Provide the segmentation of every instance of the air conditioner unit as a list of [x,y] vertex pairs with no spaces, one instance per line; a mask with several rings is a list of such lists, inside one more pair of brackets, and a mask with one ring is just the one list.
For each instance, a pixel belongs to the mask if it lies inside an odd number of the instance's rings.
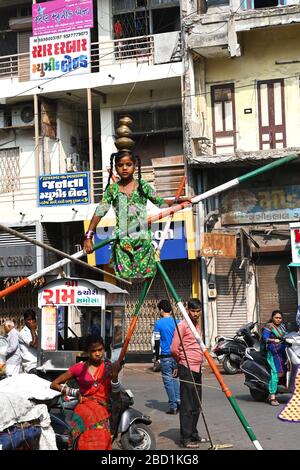
[[68,172],[72,172],[81,171],[82,169],[82,163],[80,157],[80,155],[76,153],[72,153],[74,154],[70,154],[70,156],[66,158],[66,171]]
[[25,104],[16,106],[12,108],[12,125],[13,127],[26,126],[30,126],[34,125],[34,108],[32,104],[31,103],[29,104]]

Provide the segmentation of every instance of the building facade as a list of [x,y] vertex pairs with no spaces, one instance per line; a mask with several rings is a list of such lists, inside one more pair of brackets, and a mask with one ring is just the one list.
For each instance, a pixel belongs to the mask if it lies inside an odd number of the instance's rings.
[[[40,36],[35,34],[31,2],[13,0],[9,2],[0,0],[1,27],[0,64],[0,206],[3,223],[72,254],[81,247],[84,222],[90,219],[106,184],[111,153],[115,151],[114,137],[119,118],[129,114],[133,120],[133,137],[136,142],[136,152],[141,156],[143,177],[156,186],[159,194],[165,197],[174,196],[185,169],[181,100],[182,72],[180,9],[179,1],[133,0],[93,0],[93,27],[83,31],[58,32],[55,28]],[[1,232],[0,243],[0,279],[2,288],[56,260],[54,256]],[[1,304],[1,320],[11,317],[17,318],[23,307],[36,307],[36,291],[38,284],[30,289],[24,289]],[[171,255],[168,260],[177,288],[187,282],[190,287],[195,260],[185,255],[188,282]],[[94,278],[93,273],[73,265],[66,265],[64,274]],[[146,338],[147,325],[141,346],[136,339],[136,349],[150,350],[150,336]],[[146,309],[144,314],[152,326],[157,315],[151,303],[152,314]],[[128,313],[132,310],[137,295],[131,292]],[[184,301],[191,295],[188,286],[184,291]],[[158,286],[153,295],[155,300],[161,297]],[[50,280],[62,273],[54,272],[44,280]],[[87,55],[85,59],[75,56],[78,51]],[[59,54],[68,52],[68,58],[61,59]],[[32,2],[38,4],[42,13],[44,2]],[[8,258],[13,253],[15,260]],[[69,191],[64,192],[65,184]]]
[[[190,167],[190,174],[194,181],[195,192],[200,193],[239,176],[285,155],[298,153],[300,145],[299,134],[300,129],[299,62],[296,49],[300,36],[299,18],[300,6],[298,1],[286,2],[210,0],[200,5],[192,2],[183,2],[183,30],[185,83],[183,98],[184,107],[185,151]],[[217,334],[234,334],[240,325],[249,321],[267,322],[273,309],[281,309],[289,326],[293,326],[297,305],[297,292],[291,287],[288,266],[291,256],[289,223],[299,219],[299,163],[295,162],[266,173],[233,190],[227,191],[205,201],[199,208],[199,232],[235,235],[237,240],[237,259],[202,258],[201,267],[206,325],[206,342],[212,345]],[[209,286],[214,293],[210,298]]]

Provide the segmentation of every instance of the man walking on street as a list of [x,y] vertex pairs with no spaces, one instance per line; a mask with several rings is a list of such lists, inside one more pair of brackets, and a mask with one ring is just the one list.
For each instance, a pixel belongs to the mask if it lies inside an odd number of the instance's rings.
[[[180,338],[177,331],[175,332],[171,347],[171,351],[178,364],[178,374],[180,381],[180,396],[181,400],[180,411],[180,437],[182,446],[191,449],[198,448],[200,443],[209,441],[205,438],[201,438],[198,433],[197,425],[200,414],[200,406],[197,392],[199,395],[200,401],[202,401],[202,379],[201,368],[203,361],[203,354],[201,349],[186,321],[184,319],[178,326]],[[202,305],[199,299],[193,298],[188,301],[188,314],[197,331],[201,334],[199,322],[202,310]],[[193,379],[197,385],[195,390]],[[182,340],[181,345],[180,336]],[[185,358],[184,349],[186,354]]]
[[37,374],[37,348],[38,344],[36,315],[33,309],[26,309],[23,314],[25,325],[19,334],[19,341],[23,367],[26,373]]
[[6,355],[6,373],[7,377],[10,377],[19,374],[20,370],[21,361],[21,357],[19,345],[19,336],[17,331],[14,326],[15,326],[13,320],[8,320],[4,322],[4,328],[8,344]]
[[[174,334],[175,328],[175,322],[171,314],[172,308],[168,300],[161,300],[157,305],[160,312],[161,319],[157,320],[154,326],[154,335],[156,355],[156,359],[160,359],[161,370],[164,386],[168,396],[169,410],[165,413],[170,414],[176,414],[180,405],[179,380],[176,378],[177,374],[177,364],[171,354],[170,348]],[[160,342],[160,356],[159,353],[159,347],[158,342]],[[179,319],[175,321],[179,324]]]

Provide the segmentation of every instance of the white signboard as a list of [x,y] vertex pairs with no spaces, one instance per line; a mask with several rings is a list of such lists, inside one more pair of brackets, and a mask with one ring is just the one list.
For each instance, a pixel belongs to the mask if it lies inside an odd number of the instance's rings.
[[292,255],[292,259],[293,263],[299,263],[300,265],[300,224],[290,224],[291,230],[291,239]]
[[79,282],[77,281],[65,281],[61,280],[54,281],[47,287],[39,291],[38,302],[39,309],[46,305],[58,305],[65,306],[69,305],[84,306],[102,306],[102,302],[105,294],[104,292],[88,282],[83,280]]
[[59,33],[51,35],[35,36],[30,38],[30,80],[45,79],[49,79],[67,74],[72,75],[84,74],[89,73],[91,68],[90,47],[90,29]]

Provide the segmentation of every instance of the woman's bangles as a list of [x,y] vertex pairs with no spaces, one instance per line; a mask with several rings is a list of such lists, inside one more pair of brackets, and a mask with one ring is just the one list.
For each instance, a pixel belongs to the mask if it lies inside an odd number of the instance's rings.
[[78,397],[80,393],[79,389],[69,387],[67,384],[62,384],[61,393],[71,397]]
[[93,239],[94,233],[94,231],[90,230],[89,230],[85,233],[84,238],[85,240],[89,240]]

